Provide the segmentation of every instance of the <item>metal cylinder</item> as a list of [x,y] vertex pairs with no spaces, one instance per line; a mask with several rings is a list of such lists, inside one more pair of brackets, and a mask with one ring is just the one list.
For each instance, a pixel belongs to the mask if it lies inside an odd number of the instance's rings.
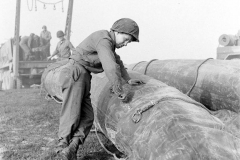
[[[234,111],[240,113],[240,64],[238,61],[220,60],[209,60],[203,64],[201,63],[205,60],[175,60],[158,60],[151,62],[153,63],[143,62],[127,66],[129,70],[133,70],[142,73],[146,72],[146,76],[147,75],[163,82],[178,89],[185,94],[193,87],[192,91],[189,95],[190,97],[208,107],[209,109],[214,110],[226,109]],[[195,81],[197,83],[194,85]]]
[[[61,65],[61,64],[57,67],[49,71],[45,77],[46,78],[42,78],[42,82],[48,94],[52,96],[52,97],[56,97],[58,99],[62,101],[63,100],[63,96],[62,94],[64,86],[64,85],[67,81],[69,83],[71,80],[70,73],[69,75],[71,68],[71,63],[67,63],[63,65]],[[58,65],[56,62],[56,66]]]
[[220,119],[213,115],[213,111],[208,111],[204,106],[178,91],[178,90],[150,77],[137,73],[129,72],[131,78],[142,80],[146,84],[135,86],[124,85],[122,89],[130,91],[128,102],[123,102],[116,97],[110,90],[110,83],[104,74],[93,75],[91,90],[91,97],[95,115],[95,120],[98,128],[114,143],[117,148],[127,156],[129,160],[157,160],[161,159],[176,160],[198,160],[203,159],[236,160],[240,158],[240,139],[235,136],[238,134],[233,134],[228,128]]

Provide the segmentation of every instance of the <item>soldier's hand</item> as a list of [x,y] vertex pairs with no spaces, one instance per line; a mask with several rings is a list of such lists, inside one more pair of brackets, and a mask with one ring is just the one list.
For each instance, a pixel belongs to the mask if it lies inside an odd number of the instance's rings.
[[49,59],[50,61],[52,57],[50,55],[48,58],[47,56],[47,62]]
[[128,103],[130,100],[131,99],[130,92],[128,93],[124,93],[119,95],[118,98],[119,99],[123,102],[126,103]]
[[119,99],[123,101],[127,101],[127,94],[120,94],[118,97]]
[[144,82],[140,80],[136,79],[130,79],[129,81],[128,79],[128,84],[133,85],[145,84],[144,83]]
[[112,89],[113,93],[117,95],[118,97],[122,92],[122,86],[121,88],[120,84],[114,84],[112,87]]
[[125,86],[124,88],[126,89],[123,89],[123,86],[119,83],[117,83],[113,85],[111,89],[112,92],[116,95],[118,96],[116,97],[122,101],[122,102],[127,103],[128,103],[128,102],[131,98],[131,88],[130,86],[132,85],[127,85],[130,87]]

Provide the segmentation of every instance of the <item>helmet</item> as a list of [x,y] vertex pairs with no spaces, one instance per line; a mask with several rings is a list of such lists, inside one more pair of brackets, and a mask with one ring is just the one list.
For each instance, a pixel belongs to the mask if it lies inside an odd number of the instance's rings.
[[34,39],[38,39],[40,37],[38,35],[34,35],[33,37]]
[[139,42],[139,28],[136,22],[131,19],[127,18],[124,18],[117,20],[113,25],[111,29],[113,31],[115,31],[128,34],[132,36],[133,37],[133,41],[135,41]]
[[34,37],[34,35],[36,34],[32,33],[31,32],[30,37]]
[[42,29],[47,28],[45,24],[44,26],[43,24]]
[[57,37],[59,38],[64,36],[63,30],[62,32],[61,30],[57,32]]

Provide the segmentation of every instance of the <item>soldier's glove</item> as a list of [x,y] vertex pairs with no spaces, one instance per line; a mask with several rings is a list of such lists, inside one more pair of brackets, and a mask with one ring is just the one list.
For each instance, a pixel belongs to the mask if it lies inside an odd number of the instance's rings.
[[117,94],[118,99],[119,99],[123,102],[127,102],[129,98],[128,99],[129,96],[128,91],[124,91],[121,85],[122,84],[116,84],[112,86],[111,90],[116,96]]
[[122,100],[123,102],[127,102],[128,100],[128,95],[125,93],[121,94],[118,96],[118,99]]
[[122,94],[123,93],[122,88],[123,87],[119,84],[114,84],[112,87],[112,92],[118,96]]
[[50,55],[48,58],[47,56],[47,61],[51,60],[52,57]]
[[140,80],[136,79],[131,79],[127,81],[129,83],[127,84],[133,85],[137,85],[144,84],[144,82]]
[[119,98],[122,102],[127,103],[130,101],[131,101],[131,100],[133,96],[132,92],[131,91],[131,87],[132,89],[131,85],[127,84],[125,84],[122,86],[122,90],[123,90],[121,94],[119,95],[118,96],[118,100]]

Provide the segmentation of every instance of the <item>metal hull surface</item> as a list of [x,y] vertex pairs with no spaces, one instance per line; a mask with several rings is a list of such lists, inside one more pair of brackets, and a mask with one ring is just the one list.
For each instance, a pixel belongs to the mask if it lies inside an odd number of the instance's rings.
[[[129,101],[125,103],[118,99],[110,90],[110,83],[104,74],[93,75],[91,93],[91,97],[95,115],[96,126],[112,141],[119,150],[126,154],[129,160],[193,160],[236,160],[240,159],[240,139],[232,131],[221,119],[217,118],[223,111],[214,112],[209,110],[199,103],[182,93],[176,89],[150,77],[134,72],[129,72],[131,78],[135,78],[143,80],[145,84],[137,86],[124,85],[122,89],[130,91],[130,97]],[[141,110],[144,112],[136,112]],[[140,121],[133,121],[137,119]],[[139,115],[135,113],[141,113]]]
[[141,62],[137,64],[132,64],[128,66],[128,70],[133,70],[142,73],[146,72],[146,76],[147,75],[163,82],[178,89],[185,94],[189,91],[195,82],[196,80],[196,83],[193,88],[189,94],[190,97],[208,107],[209,109],[214,110],[226,109],[237,112],[240,112],[240,61],[236,60],[208,60],[202,64],[203,60],[156,60],[150,63],[148,62]]

